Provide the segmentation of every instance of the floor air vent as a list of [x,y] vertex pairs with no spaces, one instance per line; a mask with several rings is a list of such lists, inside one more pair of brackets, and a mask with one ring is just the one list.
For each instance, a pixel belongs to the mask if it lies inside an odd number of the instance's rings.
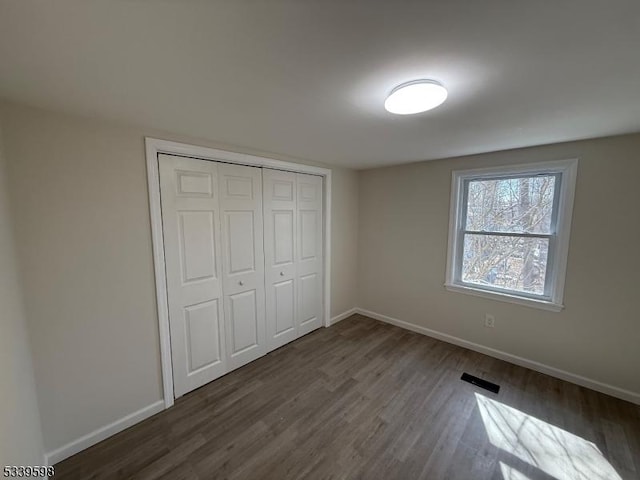
[[500,386],[498,385],[482,379],[469,374],[465,372],[462,374],[461,379],[462,380],[490,391],[497,394],[499,392]]

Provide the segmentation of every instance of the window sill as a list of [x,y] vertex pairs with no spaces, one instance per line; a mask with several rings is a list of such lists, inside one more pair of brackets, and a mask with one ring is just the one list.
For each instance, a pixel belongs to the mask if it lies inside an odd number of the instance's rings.
[[499,301],[556,312],[560,312],[565,306],[561,304],[547,301],[533,299],[489,291],[477,288],[446,283],[444,288],[449,291],[467,294]]

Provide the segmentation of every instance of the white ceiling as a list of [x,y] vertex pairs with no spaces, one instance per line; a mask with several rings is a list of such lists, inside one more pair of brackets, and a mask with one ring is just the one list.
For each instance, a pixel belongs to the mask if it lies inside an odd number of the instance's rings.
[[[228,0],[224,1],[114,0],[0,0],[0,97],[76,113],[109,118],[282,155],[360,168],[640,131],[640,2],[612,0],[459,0],[425,1],[394,0]],[[386,95],[397,84],[417,78],[433,78],[449,88],[449,100],[438,109],[414,116],[392,116],[382,108]]]

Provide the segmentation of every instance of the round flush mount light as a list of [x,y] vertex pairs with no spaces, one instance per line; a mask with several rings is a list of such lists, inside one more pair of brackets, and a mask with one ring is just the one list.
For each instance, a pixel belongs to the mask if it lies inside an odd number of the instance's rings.
[[438,82],[431,80],[418,80],[402,84],[393,89],[393,90],[387,98],[384,105],[386,110],[391,113],[403,115],[421,113],[432,109],[442,104],[447,99],[447,91],[443,85]]

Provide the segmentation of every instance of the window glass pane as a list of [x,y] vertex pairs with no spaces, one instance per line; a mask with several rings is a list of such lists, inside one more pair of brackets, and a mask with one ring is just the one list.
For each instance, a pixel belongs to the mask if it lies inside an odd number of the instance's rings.
[[543,296],[549,244],[547,239],[485,235],[465,234],[462,267],[462,278],[464,282],[495,287]]
[[546,175],[521,178],[509,178],[486,180],[471,180],[468,185],[467,216],[466,230],[550,234],[555,184],[555,176]]

